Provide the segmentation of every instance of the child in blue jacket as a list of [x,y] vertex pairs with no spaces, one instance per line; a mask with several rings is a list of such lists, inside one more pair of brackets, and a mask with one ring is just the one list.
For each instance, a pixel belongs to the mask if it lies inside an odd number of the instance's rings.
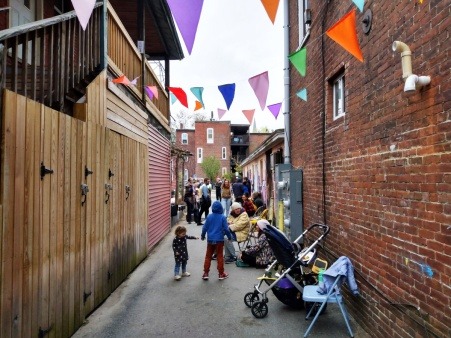
[[216,251],[217,257],[217,267],[220,280],[226,279],[229,275],[224,270],[224,257],[223,253],[224,243],[224,236],[225,234],[230,241],[232,237],[229,229],[226,217],[223,214],[223,207],[219,201],[215,201],[212,206],[212,213],[208,215],[202,229],[201,239],[205,241],[205,235],[207,235],[207,248],[204,263],[204,272],[202,278],[204,280],[208,280],[212,257],[212,256]]

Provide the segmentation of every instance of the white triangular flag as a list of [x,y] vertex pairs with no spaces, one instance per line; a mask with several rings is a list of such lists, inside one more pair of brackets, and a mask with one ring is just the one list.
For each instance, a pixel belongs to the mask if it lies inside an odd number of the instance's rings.
[[96,2],[96,0],[71,0],[73,6],[81,26],[86,31],[86,27],[90,18]]

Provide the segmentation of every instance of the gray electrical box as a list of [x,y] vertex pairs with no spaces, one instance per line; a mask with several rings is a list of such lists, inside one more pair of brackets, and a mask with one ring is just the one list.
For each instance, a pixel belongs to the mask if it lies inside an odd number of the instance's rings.
[[275,167],[275,174],[277,197],[276,215],[277,217],[277,225],[287,236],[292,242],[302,234],[303,230],[302,203],[302,169],[293,169],[290,164],[277,164]]

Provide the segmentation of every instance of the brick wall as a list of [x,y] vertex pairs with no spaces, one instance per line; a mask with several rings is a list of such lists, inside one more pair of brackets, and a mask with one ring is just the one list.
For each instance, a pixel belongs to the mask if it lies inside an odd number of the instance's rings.
[[250,133],[249,136],[249,154],[251,154],[272,134],[270,133]]
[[[293,67],[291,71],[291,154],[293,166],[304,169],[304,224],[326,221],[331,227],[326,247],[329,260],[342,255],[349,256],[354,263],[362,298],[347,297],[351,312],[363,327],[375,337],[422,337],[434,334],[440,337],[450,337],[451,275],[451,132],[450,45],[449,41],[450,7],[446,1],[384,1],[365,1],[365,10],[372,9],[373,23],[369,36],[363,33],[361,26],[363,15],[357,10],[356,30],[364,58],[363,64],[323,33],[354,7],[351,1],[310,1],[312,12],[312,29],[307,45],[307,76],[302,78]],[[400,53],[391,51],[391,44],[396,40],[406,43],[412,51],[413,74],[431,76],[432,84],[411,94],[404,94]],[[345,116],[333,121],[331,80],[341,70],[345,76]],[[290,2],[290,52],[298,47],[297,2]],[[298,99],[295,94],[302,88],[308,88],[308,103]]]

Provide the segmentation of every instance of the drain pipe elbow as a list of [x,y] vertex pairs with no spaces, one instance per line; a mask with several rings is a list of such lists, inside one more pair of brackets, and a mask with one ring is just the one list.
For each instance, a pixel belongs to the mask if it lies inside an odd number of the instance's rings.
[[413,74],[412,69],[412,63],[411,56],[412,54],[410,48],[404,43],[400,41],[394,41],[392,45],[392,50],[395,52],[399,52],[401,53],[402,61],[402,71],[403,73],[402,78],[405,80],[411,75]]

